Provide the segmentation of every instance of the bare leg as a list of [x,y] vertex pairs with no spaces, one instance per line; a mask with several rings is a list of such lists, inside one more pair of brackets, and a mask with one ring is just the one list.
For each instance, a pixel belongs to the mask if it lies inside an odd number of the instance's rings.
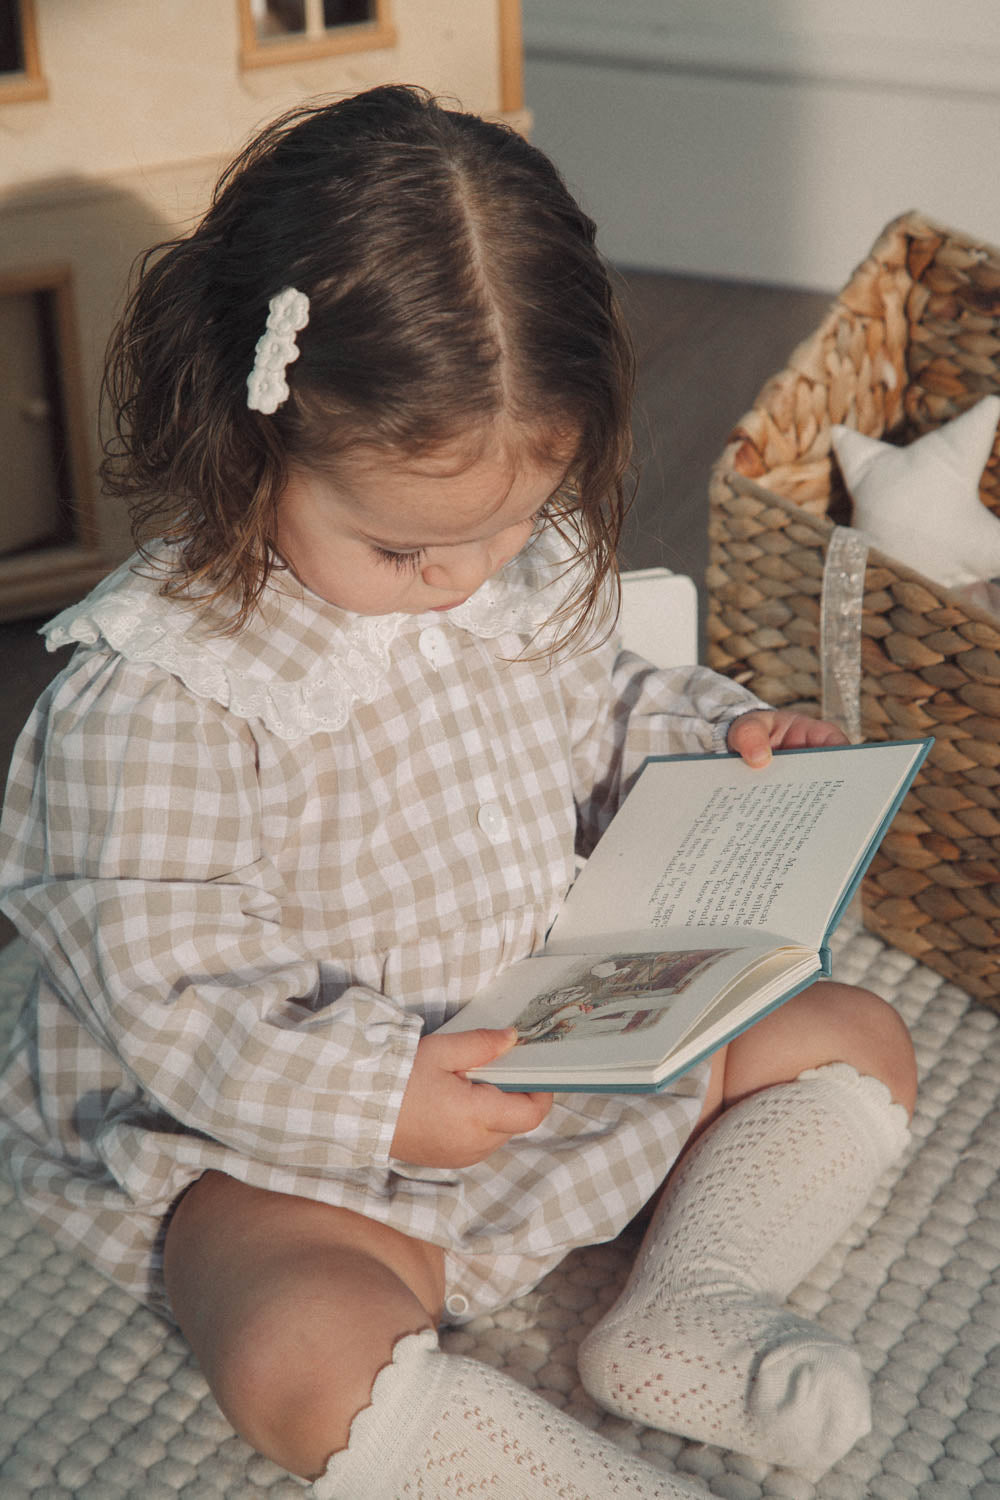
[[687,1482],[656,1470],[582,1427],[524,1387],[484,1365],[439,1351],[434,1330],[444,1293],[441,1251],[343,1210],[249,1187],[209,1172],[183,1198],[167,1235],[166,1280],[174,1311],[225,1414],[248,1443],[290,1471],[313,1480],[316,1500],[392,1500],[405,1491],[443,1500],[460,1492],[506,1496],[544,1490],[584,1500],[683,1500],[697,1493]]
[[909,1033],[897,1012],[886,1002],[869,991],[831,981],[819,981],[770,1014],[715,1053],[710,1084],[699,1125],[708,1123],[726,1108],[758,1090],[795,1079],[804,1070],[837,1061],[849,1063],[863,1076],[875,1077],[886,1084],[893,1099],[912,1115],[917,1087],[915,1056]]
[[224,1175],[209,1171],[183,1197],[168,1231],[165,1258],[166,1285],[176,1317],[227,1420],[255,1449],[297,1475],[310,1478],[322,1472],[331,1453],[347,1445],[351,1420],[368,1403],[376,1373],[389,1363],[399,1337],[437,1326],[443,1295],[443,1256],[441,1251],[340,1208],[246,1186]]

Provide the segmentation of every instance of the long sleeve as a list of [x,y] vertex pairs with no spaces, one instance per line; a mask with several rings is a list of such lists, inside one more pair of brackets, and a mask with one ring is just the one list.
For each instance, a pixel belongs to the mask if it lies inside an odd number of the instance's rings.
[[96,651],[83,653],[41,700],[16,749],[2,829],[4,909],[45,959],[50,980],[77,1019],[147,1097],[183,1126],[262,1161],[317,1173],[386,1171],[393,1129],[422,1025],[419,1018],[368,986],[350,984],[305,945],[289,917],[286,885],[267,845],[258,775],[258,749],[249,723],[186,691],[174,678]]
[[657,669],[634,654],[609,643],[597,650],[573,658],[563,666],[565,695],[573,745],[573,765],[580,830],[580,853],[586,855],[607,827],[647,756],[720,752],[725,749],[725,733],[730,723],[743,712],[768,706],[737,684],[701,665]]

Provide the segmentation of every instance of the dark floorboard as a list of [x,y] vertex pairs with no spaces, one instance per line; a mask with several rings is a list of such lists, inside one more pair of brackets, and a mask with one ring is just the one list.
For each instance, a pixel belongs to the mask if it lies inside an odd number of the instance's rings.
[[[750,405],[766,379],[784,366],[793,347],[820,322],[830,300],[825,294],[654,273],[622,271],[622,292],[637,348],[639,378],[635,431],[640,480],[622,546],[622,564],[629,568],[662,565],[691,575],[701,584],[707,560],[707,485],[710,468],[724,446],[729,430]],[[5,782],[13,743],[39,693],[68,657],[64,651],[50,657],[37,634],[38,620],[0,624],[0,659],[7,708],[0,723],[0,781]],[[13,929],[0,917],[0,943],[8,941]]]
[[636,343],[639,367],[635,433],[641,480],[621,554],[625,567],[663,565],[691,575],[701,585],[707,561],[707,490],[709,473],[735,423],[750,406],[764,382],[784,366],[793,347],[817,326],[832,300],[824,294],[753,285],[635,272],[625,273],[625,301]]

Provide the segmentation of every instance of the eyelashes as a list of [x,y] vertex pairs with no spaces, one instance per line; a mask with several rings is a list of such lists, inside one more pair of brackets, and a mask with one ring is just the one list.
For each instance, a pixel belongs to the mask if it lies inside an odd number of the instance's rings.
[[[372,552],[377,561],[391,567],[400,574],[409,574],[417,571],[426,551],[425,547],[407,551],[395,551],[372,544]],[[533,532],[549,517],[551,502],[546,502],[524,525],[530,524]]]
[[407,552],[396,552],[377,546],[373,546],[372,551],[377,560],[393,568],[400,573],[411,573],[416,571],[424,554],[424,548]]

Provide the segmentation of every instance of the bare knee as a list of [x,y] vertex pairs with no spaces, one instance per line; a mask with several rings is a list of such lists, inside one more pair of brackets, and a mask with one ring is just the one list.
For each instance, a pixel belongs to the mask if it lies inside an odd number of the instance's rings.
[[726,1104],[757,1090],[795,1077],[803,1070],[836,1061],[847,1062],[862,1073],[884,1081],[894,1099],[912,1113],[916,1096],[917,1079],[914,1050],[905,1023],[893,1007],[869,990],[830,981],[816,983],[759,1022],[728,1046],[724,1064],[724,1091]]
[[327,1326],[328,1348],[316,1346],[323,1333],[314,1320],[303,1323],[301,1305],[279,1295],[259,1304],[238,1326],[230,1326],[211,1345],[210,1368],[204,1372],[220,1408],[237,1433],[258,1452],[305,1479],[321,1473],[330,1454],[346,1446],[351,1420],[368,1400],[363,1380],[346,1358],[336,1361],[336,1330]]
[[849,1062],[862,1073],[878,1078],[886,1084],[894,1100],[904,1106],[912,1116],[917,1090],[917,1073],[915,1053],[907,1026],[894,1007],[874,993],[862,988],[830,982],[812,987],[819,991],[813,1003],[829,1010],[835,1033],[829,1044],[831,1051],[838,1049],[844,1054],[823,1060]]
[[[378,1257],[380,1226],[362,1225],[355,1245],[350,1243],[352,1223],[320,1205],[259,1193],[211,1172],[194,1185],[179,1207],[167,1235],[164,1275],[176,1318],[197,1357],[217,1403],[237,1432],[256,1450],[295,1474],[310,1479],[323,1472],[331,1454],[346,1446],[353,1417],[369,1403],[375,1375],[390,1361],[398,1338],[433,1326],[434,1318],[397,1267]],[[426,1259],[413,1241],[413,1281],[419,1282]],[[407,1260],[389,1232],[389,1259]]]
[[[375,1377],[391,1360],[397,1338],[429,1326],[426,1316],[410,1304],[389,1324],[384,1303],[363,1331],[351,1317],[339,1318],[331,1308],[323,1288],[299,1271],[255,1307],[231,1336],[220,1341],[213,1353],[211,1389],[231,1425],[254,1449],[295,1474],[312,1479],[324,1471],[331,1455],[347,1446],[353,1418],[370,1403]],[[357,1278],[358,1293],[364,1306],[364,1274]]]

